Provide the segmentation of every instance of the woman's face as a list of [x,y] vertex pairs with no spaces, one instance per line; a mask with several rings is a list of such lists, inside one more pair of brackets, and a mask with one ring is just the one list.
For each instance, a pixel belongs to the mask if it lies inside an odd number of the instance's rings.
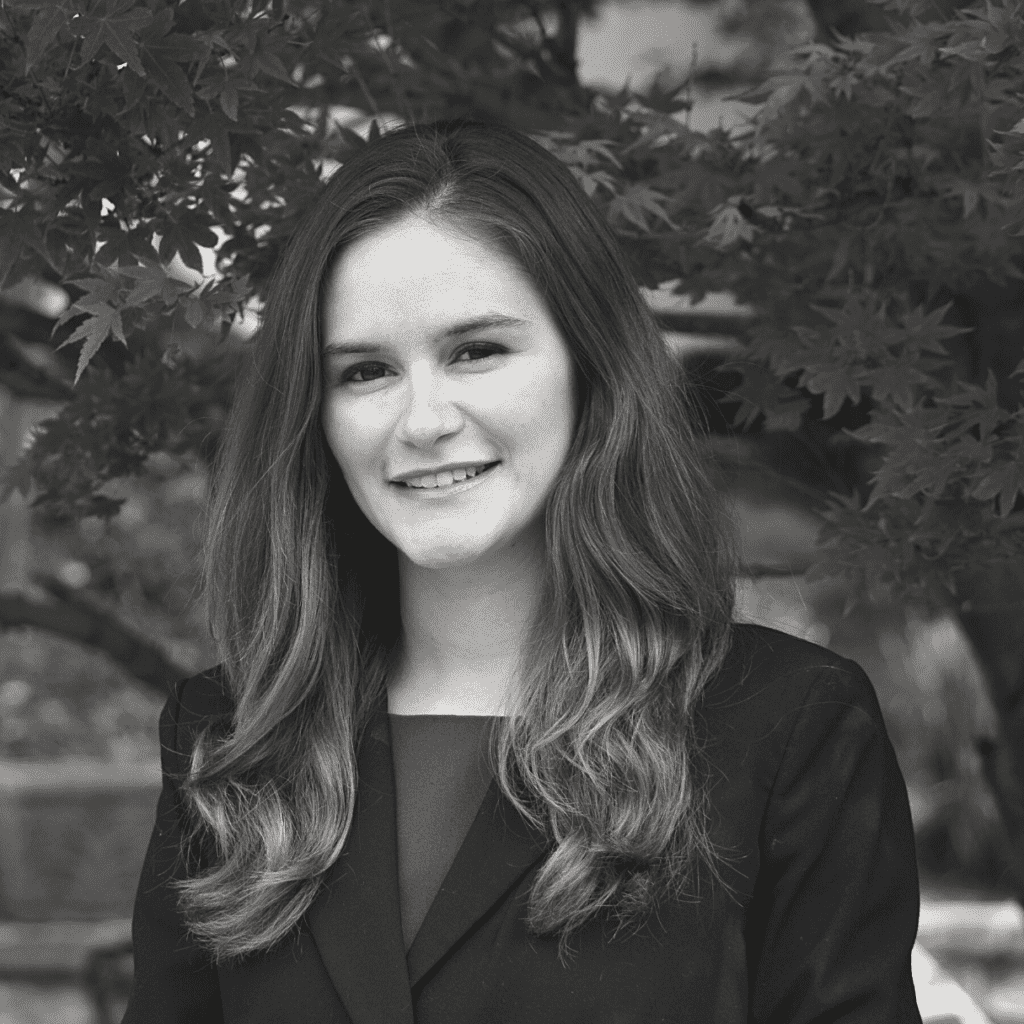
[[412,562],[425,568],[462,565],[543,541],[543,508],[567,453],[574,428],[574,372],[569,350],[532,282],[503,254],[450,230],[413,217],[374,232],[348,247],[327,275],[323,305],[324,385],[322,420],[326,438],[356,503],[373,526]]

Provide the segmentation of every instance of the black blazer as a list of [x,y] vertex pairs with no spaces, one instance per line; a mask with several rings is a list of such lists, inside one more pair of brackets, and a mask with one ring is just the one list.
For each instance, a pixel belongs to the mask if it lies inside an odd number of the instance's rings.
[[729,660],[707,690],[701,718],[712,772],[712,827],[716,842],[732,849],[735,862],[723,875],[738,893],[735,899],[704,876],[698,900],[662,903],[638,932],[591,920],[572,941],[573,960],[559,964],[556,938],[534,938],[524,928],[525,895],[550,845],[517,814],[493,782],[407,956],[404,949],[398,899],[394,789],[385,705],[358,749],[359,785],[352,832],[300,928],[271,951],[219,968],[190,940],[165,881],[181,869],[177,857],[179,800],[176,783],[198,726],[232,707],[217,668],[178,683],[160,718],[164,779],[154,831],[139,884],[133,920],[135,980],[123,1024],[547,1024],[653,1024],[657,1022],[792,1024],[920,1024],[910,965],[919,912],[918,874],[908,798],[872,685],[860,666],[812,643],[761,626],[737,625]]

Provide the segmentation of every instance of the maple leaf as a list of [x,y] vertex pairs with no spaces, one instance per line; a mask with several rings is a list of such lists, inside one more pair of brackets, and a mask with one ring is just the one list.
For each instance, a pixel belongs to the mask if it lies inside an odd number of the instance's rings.
[[257,67],[267,75],[291,87],[294,83],[286,67],[278,54],[272,50],[261,47],[256,51],[255,60]]
[[847,397],[856,405],[860,402],[862,389],[860,381],[851,376],[848,368],[840,365],[828,365],[804,371],[799,383],[812,393],[824,395],[822,419],[828,420],[840,411]]
[[871,389],[871,398],[876,402],[888,399],[895,401],[901,408],[909,410],[913,406],[914,398],[913,384],[917,383],[925,387],[935,384],[935,380],[915,367],[907,365],[903,362],[894,360],[889,364],[865,373],[862,382]]
[[245,304],[251,294],[251,287],[248,276],[243,274],[239,277],[228,276],[217,281],[210,281],[204,284],[201,297],[211,316],[218,318],[223,322],[229,322],[236,314],[241,315]]
[[583,172],[578,169],[573,169],[588,196],[593,196],[599,185],[603,185],[612,195],[616,194],[617,186],[616,180],[607,172],[602,170],[597,170],[589,173]]
[[957,44],[939,48],[938,53],[946,58],[956,56],[961,57],[969,61],[981,63],[985,57],[985,48],[982,40],[969,39]]
[[101,302],[89,305],[88,315],[69,337],[58,345],[58,349],[79,340],[85,339],[79,358],[74,382],[76,386],[85,368],[105,340],[112,335],[127,347],[120,312],[106,303]]
[[55,4],[44,8],[33,19],[32,24],[25,40],[25,61],[24,74],[27,76],[31,70],[40,60],[50,46],[57,42],[60,32],[67,24],[67,17],[60,5]]
[[39,223],[33,223],[32,218],[21,212],[14,212],[0,208],[0,287],[4,284],[16,263],[25,251],[30,250],[38,254],[46,263],[53,264],[43,240]]
[[989,367],[985,389],[966,381],[955,381],[954,385],[958,390],[955,394],[935,396],[934,401],[939,406],[966,410],[956,419],[962,430],[976,425],[981,433],[982,440],[986,439],[1005,421],[1012,418],[1012,414],[1003,409],[999,403],[996,380],[993,371]]
[[938,34],[934,26],[912,24],[904,30],[906,34],[901,47],[897,52],[889,55],[877,65],[877,70],[881,73],[903,64],[915,61],[920,65],[927,66],[934,62],[937,52],[937,42]]
[[601,138],[596,139],[578,140],[572,144],[564,143],[558,140],[572,138],[572,134],[564,131],[536,132],[532,137],[561,160],[571,167],[575,166],[587,170],[601,159],[605,160],[621,170],[621,165],[612,149],[616,144],[610,140]]
[[949,491],[951,480],[959,475],[957,466],[952,460],[932,458],[930,452],[925,449],[921,453],[916,463],[905,467],[911,478],[901,487],[892,491],[893,496],[912,500],[916,495],[923,495],[930,498],[938,498]]
[[908,116],[918,120],[932,118],[943,107],[943,100],[935,88],[934,82],[923,76],[920,81],[910,84],[902,84],[898,90],[916,101],[907,108]]
[[177,222],[169,224],[159,246],[159,254],[161,259],[169,262],[177,252],[183,263],[192,270],[203,273],[203,265],[200,247],[215,248],[220,240],[215,233],[195,215],[186,212],[179,215]]
[[66,283],[85,290],[84,294],[73,302],[55,321],[54,329],[85,312],[86,318],[76,328],[71,335],[58,345],[58,349],[79,340],[85,340],[80,354],[74,383],[77,384],[86,366],[107,337],[112,336],[127,346],[119,308],[119,288],[117,280],[112,276],[101,278],[77,278]]
[[105,45],[122,61],[126,62],[136,74],[144,77],[146,73],[139,56],[137,38],[139,31],[152,20],[153,14],[144,7],[135,7],[135,0],[108,0],[105,4],[98,5],[91,14],[75,19],[73,23],[77,34],[83,37],[80,63],[84,65],[92,61],[101,47]]
[[238,104],[239,100],[237,88],[231,82],[226,82],[220,91],[218,99],[221,107],[228,118],[232,121],[237,122],[238,118]]
[[[160,296],[166,305],[171,305],[181,292],[189,290],[190,286],[170,278],[161,266],[150,264],[130,265],[118,268],[121,274],[136,282],[129,291],[122,304],[125,307],[131,306],[140,307],[156,296]],[[172,285],[170,293],[167,288]]]
[[689,111],[693,106],[693,101],[690,94],[692,90],[692,83],[688,80],[684,80],[675,85],[663,80],[660,76],[656,76],[642,96],[645,106],[651,110],[664,115],[672,115],[684,110]]
[[684,142],[695,141],[700,138],[697,133],[673,117],[661,112],[640,108],[634,115],[634,120],[643,125],[643,129],[636,139],[622,150],[623,155],[631,154],[644,147],[654,149],[673,140],[679,140]]
[[154,18],[140,38],[142,62],[154,83],[173,103],[194,118],[195,110],[192,86],[180,65],[203,59],[208,55],[212,46],[209,40],[170,32],[173,21],[173,12],[168,7]]
[[725,364],[722,370],[739,370],[743,383],[720,399],[721,404],[730,404],[739,398],[740,404],[734,415],[732,426],[736,429],[747,430],[762,413],[765,417],[764,429],[769,430],[797,430],[803,414],[810,407],[807,399],[791,388],[781,383],[768,368],[756,362],[745,361]]
[[986,464],[992,461],[994,454],[994,445],[990,442],[982,442],[970,435],[965,433],[957,439],[955,446],[948,450],[950,458],[955,459],[958,465],[971,465]]
[[184,299],[182,304],[184,317],[189,326],[194,329],[199,327],[202,322],[208,317],[208,311],[205,304],[198,298],[190,296]]
[[926,352],[942,357],[942,365],[950,365],[949,352],[945,346],[941,344],[942,340],[964,334],[972,333],[973,328],[956,327],[942,323],[953,303],[949,302],[933,310],[925,316],[921,305],[903,316],[901,321],[906,335],[906,345],[913,353]]
[[672,222],[661,205],[666,196],[644,184],[634,183],[627,187],[624,193],[612,199],[609,205],[609,215],[611,219],[623,218],[643,230],[648,230],[648,225],[644,213],[652,214],[665,222],[674,229],[678,230],[678,226]]
[[111,278],[77,278],[67,281],[67,284],[83,289],[85,294],[79,298],[66,310],[58,318],[56,324],[60,325],[75,315],[75,310],[84,311],[94,304],[112,303],[116,301],[117,289],[116,284]]
[[758,229],[745,217],[736,204],[740,197],[733,197],[713,210],[713,219],[705,237],[707,243],[718,249],[727,249],[739,240],[752,241]]
[[971,496],[985,501],[999,494],[999,515],[1002,519],[1009,515],[1016,501],[1017,494],[1024,491],[1024,463],[1019,456],[1020,445],[1018,443],[1018,457],[994,468],[986,474],[972,492]]

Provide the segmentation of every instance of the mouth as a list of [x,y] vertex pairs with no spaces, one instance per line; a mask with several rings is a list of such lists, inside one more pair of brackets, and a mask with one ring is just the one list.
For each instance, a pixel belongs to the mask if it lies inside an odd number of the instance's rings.
[[452,472],[443,473],[428,477],[422,477],[415,481],[392,481],[393,485],[411,493],[420,494],[445,494],[462,491],[470,488],[497,466],[500,465],[500,461],[483,464],[471,474],[460,471],[461,479],[455,479]]

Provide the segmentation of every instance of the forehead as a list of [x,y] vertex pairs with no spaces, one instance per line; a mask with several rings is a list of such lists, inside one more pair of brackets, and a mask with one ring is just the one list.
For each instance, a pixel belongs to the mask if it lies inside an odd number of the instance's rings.
[[432,224],[417,216],[372,232],[349,246],[327,273],[324,295],[324,326],[327,334],[360,335],[415,325],[439,327],[457,315],[497,311],[531,320],[545,315],[544,304],[535,286],[514,260],[489,245],[450,228]]

